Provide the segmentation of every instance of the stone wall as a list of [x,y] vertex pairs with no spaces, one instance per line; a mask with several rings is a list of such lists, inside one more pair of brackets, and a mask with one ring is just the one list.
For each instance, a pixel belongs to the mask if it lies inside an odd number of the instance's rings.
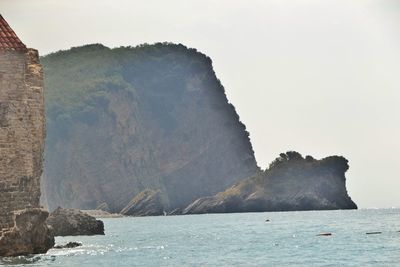
[[43,88],[43,74],[37,51],[33,49],[28,49],[24,51],[0,51],[0,204],[0,227],[1,231],[14,226],[14,211],[30,208],[38,208],[40,195],[40,178],[43,167],[43,155],[45,131],[44,101]]

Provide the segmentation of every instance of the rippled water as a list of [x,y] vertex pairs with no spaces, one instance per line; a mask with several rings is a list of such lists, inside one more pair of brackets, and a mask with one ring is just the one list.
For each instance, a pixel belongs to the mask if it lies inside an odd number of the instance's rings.
[[[46,254],[32,257],[4,258],[0,260],[1,264],[39,266],[243,266],[400,266],[400,210],[396,209],[378,210],[289,212],[226,214],[130,218],[103,219],[106,231],[106,236],[84,237],[86,236],[56,238],[56,244],[64,244],[70,241],[82,242],[83,246],[71,249],[52,249]],[[332,236],[317,236],[317,234],[330,232]],[[382,232],[381,234],[367,235],[366,232]]]

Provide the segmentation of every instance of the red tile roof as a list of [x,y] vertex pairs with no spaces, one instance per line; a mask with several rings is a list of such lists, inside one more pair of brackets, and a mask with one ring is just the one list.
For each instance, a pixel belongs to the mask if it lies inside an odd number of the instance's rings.
[[27,50],[26,46],[24,45],[18,37],[5,20],[0,14],[0,50],[8,50],[19,51],[23,51]]

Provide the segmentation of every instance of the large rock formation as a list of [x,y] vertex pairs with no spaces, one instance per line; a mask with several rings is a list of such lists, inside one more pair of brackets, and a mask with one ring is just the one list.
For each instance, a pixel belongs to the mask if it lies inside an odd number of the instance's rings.
[[269,169],[254,176],[239,182],[226,190],[211,197],[201,198],[195,201],[182,211],[183,214],[219,213],[242,212],[279,211],[304,210],[357,209],[357,206],[348,195],[345,184],[345,172],[349,169],[348,162],[345,158],[337,156],[333,156],[317,160],[308,155],[305,159],[298,152],[288,152],[282,154],[270,165]]
[[154,216],[163,215],[165,211],[164,205],[163,205],[161,197],[161,193],[158,189],[157,191],[147,189],[143,191],[133,198],[128,204],[128,205],[121,210],[121,214],[125,215],[134,216]]
[[47,239],[49,233],[43,219],[47,216],[47,212],[38,210],[40,194],[40,178],[42,173],[45,130],[45,123],[42,67],[39,63],[38,52],[33,49],[27,49],[15,34],[0,14],[0,159],[0,255],[17,255],[40,252],[45,252],[50,244]]
[[3,229],[1,238],[0,239],[0,256],[13,256],[33,254],[46,253],[48,249],[54,246],[54,236],[52,231],[48,227],[45,222],[49,214],[48,212],[42,209],[37,209],[34,208],[30,209],[26,209],[14,212],[14,227]]
[[65,236],[88,235],[104,235],[104,225],[102,221],[95,218],[79,210],[75,209],[64,209],[59,207],[51,213],[47,220],[47,224],[51,226],[53,230],[55,236]]
[[233,106],[228,103],[224,89],[214,73],[210,58],[193,49],[189,49],[182,45],[168,44],[156,44],[112,49],[99,45],[89,45],[55,53],[42,58],[46,75],[45,79],[48,129],[45,157],[46,161],[44,184],[48,204],[51,209],[60,206],[84,209],[93,209],[105,202],[112,212],[120,212],[137,194],[147,189],[160,190],[160,198],[166,211],[186,206],[197,198],[217,193],[238,181],[255,173],[258,169],[248,135]]

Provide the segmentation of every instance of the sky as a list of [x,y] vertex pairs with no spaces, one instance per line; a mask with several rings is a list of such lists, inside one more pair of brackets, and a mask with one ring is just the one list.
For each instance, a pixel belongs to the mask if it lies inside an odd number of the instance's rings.
[[167,41],[186,45],[197,49],[212,58],[214,70],[224,86],[229,100],[235,107],[249,132],[259,166],[264,168],[283,151],[295,150],[303,154],[321,158],[332,155],[342,155],[348,159],[350,168],[346,175],[349,194],[360,208],[387,207],[400,207],[400,155],[400,85],[400,2],[393,0],[236,0],[171,0],[167,1],[99,0],[0,0],[0,12],[27,46],[35,48],[43,55],[60,50],[91,43],[101,43],[109,47],[115,47]]

